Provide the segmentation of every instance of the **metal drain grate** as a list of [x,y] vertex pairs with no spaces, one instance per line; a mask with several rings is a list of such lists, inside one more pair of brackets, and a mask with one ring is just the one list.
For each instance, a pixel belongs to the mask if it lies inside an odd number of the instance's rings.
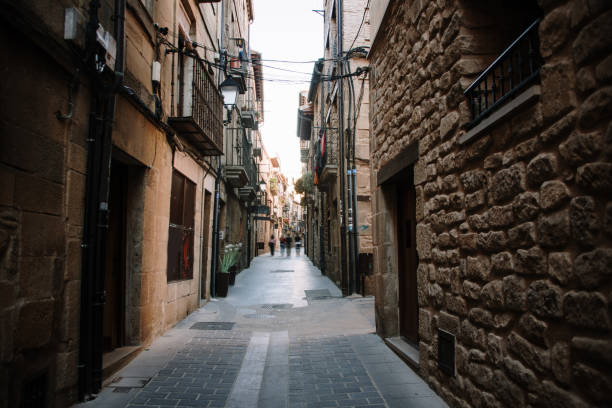
[[232,330],[236,322],[195,322],[189,329],[196,330]]
[[279,269],[277,270],[272,270],[271,273],[292,273],[295,271],[291,269]]
[[305,293],[308,300],[320,300],[332,298],[332,296],[328,289],[318,289],[314,290],[304,290]]
[[277,316],[265,314],[256,313],[254,314],[250,314],[244,315],[245,318],[261,320],[272,319],[276,317]]
[[263,309],[272,309],[276,310],[281,309],[287,309],[292,308],[293,304],[265,304],[261,305],[262,310]]

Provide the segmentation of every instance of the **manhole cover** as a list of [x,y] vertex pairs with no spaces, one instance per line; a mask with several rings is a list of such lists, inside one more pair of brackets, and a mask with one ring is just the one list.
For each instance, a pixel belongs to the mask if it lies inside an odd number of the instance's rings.
[[318,289],[316,290],[306,290],[304,291],[308,300],[319,300],[328,299],[332,297],[332,296],[328,289]]
[[272,270],[271,273],[290,273],[294,272],[294,270],[288,269],[279,269],[277,270]]
[[128,393],[131,389],[136,388],[141,388],[145,386],[149,381],[151,377],[118,377],[108,386],[116,388],[114,392],[119,392],[119,393],[123,392]]
[[277,316],[272,315],[255,313],[256,314],[252,314],[244,315],[245,318],[256,319],[260,320],[271,319],[275,318]]
[[264,304],[260,307],[263,309],[272,309],[276,310],[281,309],[288,309],[292,307],[294,305],[292,304]]
[[232,330],[235,323],[233,322],[197,322],[191,326],[190,329],[197,330]]

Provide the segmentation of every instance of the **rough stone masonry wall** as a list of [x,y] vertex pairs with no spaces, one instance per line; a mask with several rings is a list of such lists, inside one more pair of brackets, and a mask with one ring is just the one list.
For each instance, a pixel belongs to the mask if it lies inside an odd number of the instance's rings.
[[[435,1],[396,1],[371,57],[376,76],[372,83],[373,168],[375,172],[414,140],[420,143],[414,178],[417,192],[417,244],[420,261],[418,272],[420,373],[451,406],[562,406],[567,407],[610,406],[612,395],[612,349],[610,316],[612,301],[612,202],[612,123],[612,55],[612,3],[593,1],[539,1],[545,15],[539,27],[542,66],[540,99],[517,115],[505,117],[497,127],[464,147],[457,143],[470,117],[462,92],[489,57],[477,56],[487,38],[478,38],[478,30],[469,30],[477,16],[467,2]],[[385,196],[379,187],[374,193],[376,274],[378,283],[377,320],[387,333],[397,331],[397,315],[389,312],[398,303],[389,283],[395,282],[394,248],[388,249],[389,219],[385,219]],[[456,377],[448,377],[437,368],[437,328],[456,334]]]

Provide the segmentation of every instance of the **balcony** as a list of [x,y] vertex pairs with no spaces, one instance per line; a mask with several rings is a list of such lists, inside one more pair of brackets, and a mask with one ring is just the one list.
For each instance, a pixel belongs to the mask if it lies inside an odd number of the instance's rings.
[[317,156],[316,164],[319,168],[319,176],[318,185],[319,189],[325,191],[330,188],[333,183],[335,183],[338,170],[338,137],[336,129],[327,129],[320,133],[320,137],[315,147]]
[[204,155],[217,156],[223,153],[223,102],[222,97],[214,82],[201,61],[192,58],[185,66],[185,78],[182,99],[179,103],[179,116],[168,117],[168,123],[178,134],[189,142],[200,152]]
[[247,202],[249,202],[253,201],[257,198],[256,193],[256,191],[254,187],[249,185],[244,187],[239,188],[239,194],[240,200]]
[[538,19],[531,24],[483,73],[463,92],[467,96],[472,112],[472,121],[466,126],[472,129],[503,104],[517,95],[529,85],[538,81],[542,60],[539,53],[538,25],[540,20]]
[[246,136],[246,132],[244,128],[225,128],[225,133],[224,172],[224,178],[226,183],[233,188],[241,188],[249,183],[249,176],[246,163],[247,164],[250,159],[251,146]]

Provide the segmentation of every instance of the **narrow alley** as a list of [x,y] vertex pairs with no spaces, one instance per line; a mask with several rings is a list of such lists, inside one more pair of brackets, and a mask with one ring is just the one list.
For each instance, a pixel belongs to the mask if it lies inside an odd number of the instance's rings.
[[238,275],[226,298],[210,302],[190,315],[140,353],[133,361],[107,381],[106,386],[95,400],[78,406],[85,408],[146,407],[228,407],[236,408],[269,407],[447,407],[422,379],[392,352],[374,332],[374,298],[357,296],[342,298],[340,290],[303,255],[296,256],[294,248],[291,256],[266,254],[255,258],[250,267]]

